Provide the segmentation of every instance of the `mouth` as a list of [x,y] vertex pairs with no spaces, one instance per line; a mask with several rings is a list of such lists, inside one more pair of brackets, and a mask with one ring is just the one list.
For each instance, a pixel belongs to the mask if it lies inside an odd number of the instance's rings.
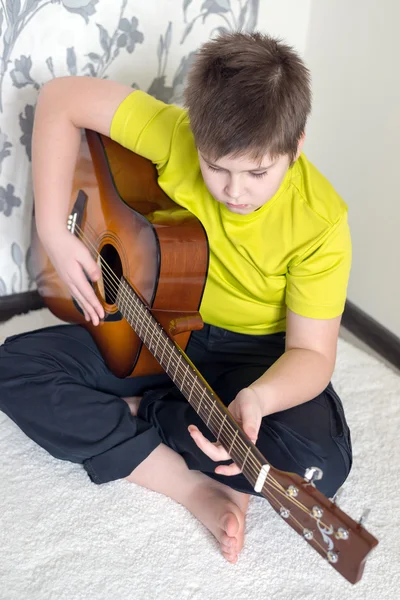
[[238,209],[242,209],[249,208],[250,205],[246,204],[237,204],[227,203],[227,205],[229,208]]

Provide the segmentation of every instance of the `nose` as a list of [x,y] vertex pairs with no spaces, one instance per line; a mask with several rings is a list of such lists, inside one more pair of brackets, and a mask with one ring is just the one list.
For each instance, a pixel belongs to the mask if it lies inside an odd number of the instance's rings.
[[225,188],[225,192],[230,199],[234,200],[238,200],[243,194],[242,185],[241,185],[239,177],[235,177],[231,176],[229,179]]

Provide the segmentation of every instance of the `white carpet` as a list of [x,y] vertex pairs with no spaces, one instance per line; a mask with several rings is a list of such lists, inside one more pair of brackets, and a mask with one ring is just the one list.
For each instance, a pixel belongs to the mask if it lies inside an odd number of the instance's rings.
[[[246,544],[237,565],[229,565],[221,556],[211,534],[182,507],[166,498],[123,481],[98,486],[92,485],[82,467],[54,459],[30,440],[6,417],[0,412],[0,519],[0,600],[187,600],[304,599],[379,600],[399,598],[400,582],[399,406],[400,392],[400,377],[375,359],[341,340],[334,383],[343,400],[352,432],[354,451],[354,467],[343,491],[340,506],[357,520],[365,506],[373,509],[366,526],[381,542],[368,560],[362,581],[352,587],[271,510],[266,500],[252,498],[248,512]],[[0,342],[7,335],[51,324],[57,321],[45,310],[16,318],[0,326]]]

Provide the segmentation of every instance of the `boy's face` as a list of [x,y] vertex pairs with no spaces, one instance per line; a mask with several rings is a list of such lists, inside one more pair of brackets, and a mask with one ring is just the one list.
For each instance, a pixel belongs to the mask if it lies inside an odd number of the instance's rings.
[[224,205],[232,212],[245,215],[253,212],[270,200],[278,190],[284,178],[291,162],[286,154],[272,160],[266,154],[260,162],[248,157],[233,157],[227,156],[215,161],[209,160],[206,155],[199,151],[199,162],[204,181],[209,191],[216,200]]

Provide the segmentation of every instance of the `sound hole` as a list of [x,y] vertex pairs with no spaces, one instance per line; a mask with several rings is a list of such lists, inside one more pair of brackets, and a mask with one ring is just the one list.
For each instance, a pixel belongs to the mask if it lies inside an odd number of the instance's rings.
[[121,277],[122,277],[122,264],[117,250],[110,244],[106,244],[102,249],[100,253],[101,259],[101,265],[103,285],[102,295],[106,303],[111,304],[115,304],[116,297]]

